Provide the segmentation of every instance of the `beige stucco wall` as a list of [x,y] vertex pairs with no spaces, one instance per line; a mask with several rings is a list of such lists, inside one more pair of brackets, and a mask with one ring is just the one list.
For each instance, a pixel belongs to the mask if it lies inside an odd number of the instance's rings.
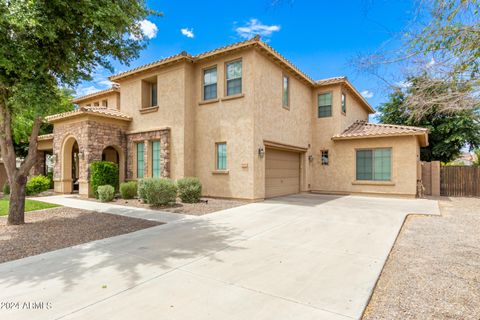
[[[368,113],[361,101],[348,87],[337,84],[315,88],[271,60],[258,49],[248,48],[243,50],[221,55],[196,62],[182,62],[139,73],[119,80],[121,93],[109,94],[109,107],[119,106],[120,111],[131,116],[133,120],[125,129],[128,134],[156,132],[170,128],[167,146],[169,153],[169,176],[173,179],[189,176],[198,176],[202,182],[204,195],[209,196],[254,199],[262,199],[265,195],[265,158],[258,157],[258,148],[264,148],[267,141],[301,150],[301,191],[313,190],[325,192],[360,193],[382,193],[414,195],[416,191],[416,179],[419,174],[415,155],[419,155],[419,147],[415,137],[363,139],[344,141],[332,141],[332,136],[341,132],[357,120],[368,120]],[[355,177],[355,148],[393,147],[393,181],[392,185],[353,184]],[[242,95],[235,97],[225,97],[225,63],[242,58]],[[202,99],[203,69],[217,65],[217,99],[206,103]],[[332,92],[332,117],[318,119],[317,114],[318,93]],[[158,107],[144,109],[146,93],[144,81],[157,82]],[[217,142],[227,142],[227,172],[215,172]],[[282,106],[282,78],[284,74],[290,77],[290,101],[288,110]],[[321,166],[321,150],[329,150],[330,166]],[[346,95],[346,115],[341,112],[341,92]],[[98,96],[82,102],[81,106],[105,99]],[[137,150],[128,150],[130,158]],[[149,167],[144,176],[152,176]],[[307,159],[313,155],[313,162]]]
[[[265,197],[265,157],[259,158],[257,148],[265,148],[264,141],[268,141],[295,147],[308,149],[311,142],[311,113],[312,103],[311,88],[288,71],[281,68],[256,50],[254,56],[254,72],[253,76],[254,90],[254,147],[255,183],[254,196],[261,199]],[[310,168],[308,161],[308,152],[301,152],[301,176],[300,187],[301,191],[308,191]],[[283,107],[282,92],[282,83],[284,74],[289,77],[289,108]]]
[[[136,77],[127,79],[119,82],[121,87],[121,112],[130,115],[133,119],[128,132],[141,132],[155,130],[160,130],[168,127],[171,128],[170,154],[171,158],[170,177],[176,179],[192,173],[185,161],[185,147],[190,143],[185,141],[185,131],[193,129],[186,122],[186,76],[187,64],[178,64],[176,65],[146,73]],[[155,76],[157,83],[158,108],[150,110],[153,112],[142,113],[142,79],[150,79]],[[187,153],[187,159],[192,159],[192,152]],[[151,173],[146,173],[147,177]]]
[[[417,162],[419,159],[417,138],[410,136],[403,137],[394,137],[378,138],[343,140],[333,142],[334,146],[329,151],[329,166],[322,166],[320,157],[315,158],[314,163],[316,168],[312,186],[312,190],[324,192],[355,193],[381,193],[401,195],[415,196],[416,192],[417,168]],[[356,173],[356,149],[362,148],[392,148],[392,178],[391,182],[365,182],[355,181]]]
[[[254,156],[253,125],[254,118],[253,75],[253,50],[248,50],[240,54],[226,55],[214,60],[209,60],[195,66],[194,86],[195,90],[195,98],[194,102],[195,108],[195,175],[199,177],[203,184],[203,191],[205,195],[253,199],[254,195]],[[242,58],[242,95],[234,99],[227,98],[225,92],[225,62]],[[202,78],[203,68],[217,65],[217,75],[218,79],[217,90],[218,101],[202,105]],[[228,174],[215,173],[216,157],[215,142],[227,142],[227,162]]]

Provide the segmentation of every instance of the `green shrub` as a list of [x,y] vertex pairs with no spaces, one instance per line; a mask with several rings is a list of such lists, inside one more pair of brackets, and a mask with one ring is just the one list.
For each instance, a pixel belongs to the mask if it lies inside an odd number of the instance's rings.
[[202,187],[201,183],[199,179],[195,177],[185,177],[178,180],[177,181],[178,195],[182,202],[187,203],[194,203],[199,202],[201,195],[202,191]]
[[99,200],[102,202],[109,202],[113,200],[115,193],[115,189],[113,186],[109,185],[100,185],[102,186],[98,186],[97,191]]
[[104,161],[97,161],[91,163],[90,168],[90,181],[93,192],[96,198],[98,198],[98,194],[97,190],[99,186],[106,185],[110,185],[114,187],[114,190],[118,190],[119,176],[119,172],[118,165],[112,162]]
[[50,179],[50,184],[49,189],[53,189],[54,187],[53,175],[53,171],[49,171],[51,172],[48,172],[46,176]]
[[150,204],[155,206],[162,205],[166,205],[170,203],[174,203],[176,200],[177,189],[175,184],[172,180],[168,179],[158,178],[146,178],[142,179],[138,186],[138,191],[139,195],[143,201]]
[[10,187],[8,182],[7,180],[3,186],[3,190],[2,190],[4,195],[9,195],[10,193]]
[[41,192],[48,190],[50,187],[50,180],[48,177],[41,175],[37,175],[39,176],[32,177],[26,184],[26,194],[29,195],[35,195]]
[[120,193],[122,198],[125,199],[133,199],[136,195],[137,197],[137,182],[133,181],[129,181],[131,182],[125,182],[120,184]]

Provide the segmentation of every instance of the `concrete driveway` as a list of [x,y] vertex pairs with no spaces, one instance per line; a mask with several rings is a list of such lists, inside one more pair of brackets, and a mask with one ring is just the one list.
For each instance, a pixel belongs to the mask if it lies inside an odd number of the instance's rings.
[[[357,319],[361,316],[387,257],[406,215],[412,213],[438,214],[437,201],[346,196],[340,197],[304,194],[255,203],[199,217],[174,220],[166,224],[128,234],[6,263],[0,265],[0,302],[20,302],[10,310],[0,309],[0,319],[223,319]],[[25,308],[24,302],[45,303],[42,309]],[[87,201],[69,199],[77,206],[88,205]],[[125,207],[109,206],[109,211],[117,209],[125,213]]]

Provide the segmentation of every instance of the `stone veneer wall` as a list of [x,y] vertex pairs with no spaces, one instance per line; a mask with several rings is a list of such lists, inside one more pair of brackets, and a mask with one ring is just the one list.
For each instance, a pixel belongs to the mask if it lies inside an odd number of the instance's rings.
[[[125,161],[125,157],[121,154],[126,155],[126,133],[119,125],[108,123],[102,123],[100,118],[99,121],[91,120],[87,120],[65,124],[56,124],[54,127],[53,152],[56,157],[54,168],[54,181],[62,181],[62,146],[68,136],[73,136],[76,140],[78,144],[80,153],[83,153],[83,157],[80,158],[79,169],[79,178],[80,184],[84,183],[88,188],[89,174],[89,164],[93,161],[102,160],[102,155],[103,149],[109,146],[115,147],[119,153],[120,157],[120,161]],[[125,166],[120,164],[120,168],[125,168]],[[125,172],[119,175],[125,177]]]
[[136,143],[144,142],[144,176],[147,177],[151,176],[150,167],[151,167],[150,162],[151,142],[156,140],[160,141],[161,176],[166,178],[170,177],[170,129],[161,129],[163,130],[150,131],[127,134],[128,147],[127,160],[127,179],[136,179]]

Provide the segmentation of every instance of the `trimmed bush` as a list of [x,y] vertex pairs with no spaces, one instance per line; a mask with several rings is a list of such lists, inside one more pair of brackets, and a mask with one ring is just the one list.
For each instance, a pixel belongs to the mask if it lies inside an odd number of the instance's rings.
[[129,181],[131,182],[125,182],[120,184],[120,193],[122,198],[125,199],[132,199],[137,195],[137,191],[138,187],[137,186],[137,182],[133,181]]
[[45,176],[41,175],[37,175],[39,176],[32,177],[26,184],[26,194],[30,196],[31,195],[35,195],[41,192],[45,191],[49,189],[51,183],[49,178]]
[[3,185],[3,189],[2,190],[4,195],[9,195],[10,193],[10,187],[8,181]]
[[114,186],[114,190],[118,190],[119,178],[119,172],[118,165],[112,162],[104,161],[97,161],[91,163],[90,168],[90,172],[91,176],[90,181],[93,192],[96,198],[99,198],[97,190],[99,186],[106,185]]
[[53,173],[53,171],[51,171],[47,173],[46,177],[50,179],[50,184],[49,189],[54,189]]
[[154,206],[164,205],[168,205],[170,203],[174,203],[176,200],[177,189],[175,184],[172,180],[168,179],[160,178],[145,178],[147,179],[142,179],[138,186],[138,191],[139,195],[143,201]]
[[98,186],[97,191],[98,195],[98,199],[102,202],[109,202],[113,200],[115,194],[115,190],[113,186],[109,185],[100,185],[102,186]]
[[201,195],[202,191],[202,187],[201,183],[199,179],[195,177],[185,177],[178,180],[177,181],[178,195],[182,202],[187,203],[195,203],[199,202]]

